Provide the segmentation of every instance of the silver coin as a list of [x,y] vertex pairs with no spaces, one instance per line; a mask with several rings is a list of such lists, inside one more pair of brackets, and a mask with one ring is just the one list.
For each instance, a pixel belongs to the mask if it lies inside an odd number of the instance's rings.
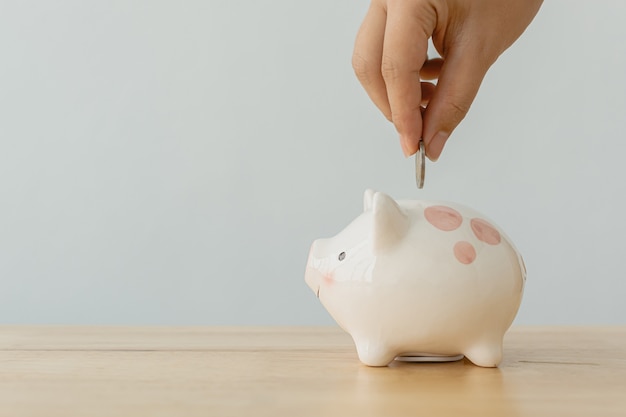
[[424,185],[425,173],[425,146],[423,140],[420,140],[419,144],[419,148],[415,156],[416,178],[416,182],[418,189],[422,189]]
[[407,362],[449,362],[458,361],[464,358],[464,355],[460,354],[455,356],[409,356],[411,355],[403,356],[399,356],[395,358],[396,361]]

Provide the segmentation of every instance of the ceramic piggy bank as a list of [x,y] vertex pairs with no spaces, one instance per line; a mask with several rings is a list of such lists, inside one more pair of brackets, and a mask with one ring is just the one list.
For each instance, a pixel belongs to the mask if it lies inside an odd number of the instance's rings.
[[364,197],[364,211],[340,233],[330,239],[320,239],[313,242],[306,267],[305,280],[338,324],[353,337],[360,361],[369,366],[385,366],[396,358],[425,358],[436,360],[464,356],[478,366],[496,367],[502,359],[502,339],[519,309],[526,277],[523,260],[511,242],[499,228],[475,210],[456,204],[425,201],[395,201],[384,193],[367,190]]

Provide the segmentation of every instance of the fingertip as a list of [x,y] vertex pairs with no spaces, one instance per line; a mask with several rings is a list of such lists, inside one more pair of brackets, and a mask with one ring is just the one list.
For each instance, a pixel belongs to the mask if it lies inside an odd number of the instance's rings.
[[434,80],[438,78],[442,67],[444,62],[442,58],[436,58],[424,61],[424,64],[420,70],[420,78],[423,80]]
[[403,153],[406,159],[417,152],[417,146],[411,141],[404,136],[400,135],[400,142]]
[[439,131],[426,145],[426,154],[429,159],[434,162],[438,160],[449,137],[449,133],[443,131]]
[[406,142],[401,138],[400,137],[400,142],[403,153],[406,159],[407,158],[411,155],[411,154]]

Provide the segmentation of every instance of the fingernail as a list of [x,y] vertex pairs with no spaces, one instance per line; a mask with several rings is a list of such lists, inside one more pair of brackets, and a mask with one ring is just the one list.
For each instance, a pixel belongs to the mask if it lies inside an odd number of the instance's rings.
[[441,154],[445,144],[449,136],[448,132],[440,131],[432,138],[428,146],[427,151],[427,156],[431,161],[436,162],[439,158]]

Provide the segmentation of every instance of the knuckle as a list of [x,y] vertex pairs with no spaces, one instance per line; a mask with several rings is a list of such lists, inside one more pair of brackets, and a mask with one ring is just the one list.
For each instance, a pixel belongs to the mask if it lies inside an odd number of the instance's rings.
[[352,66],[355,74],[357,78],[363,85],[367,85],[371,83],[373,76],[378,69],[376,66],[371,64],[364,56],[357,52],[355,52],[352,57]]
[[399,133],[406,133],[410,131],[412,126],[414,123],[414,118],[410,117],[410,115],[405,112],[400,112],[392,112],[390,121],[395,125],[396,129]]
[[388,82],[396,80],[399,76],[401,71],[397,62],[394,58],[388,55],[384,55],[382,59],[381,66],[380,70],[384,80]]
[[469,110],[470,105],[463,100],[451,99],[446,102],[446,106],[448,109],[448,113],[451,123],[456,126],[464,119]]

